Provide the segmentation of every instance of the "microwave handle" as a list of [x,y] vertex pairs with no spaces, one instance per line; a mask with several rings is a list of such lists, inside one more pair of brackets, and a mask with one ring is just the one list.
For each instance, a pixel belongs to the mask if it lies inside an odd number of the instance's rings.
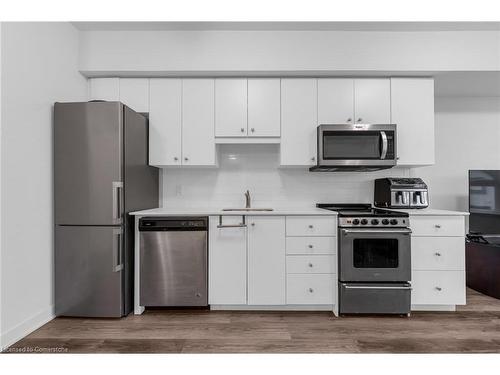
[[382,160],[386,158],[387,151],[388,149],[388,143],[387,136],[385,132],[386,131],[381,131],[380,133],[382,141],[382,147],[380,160],[381,158]]

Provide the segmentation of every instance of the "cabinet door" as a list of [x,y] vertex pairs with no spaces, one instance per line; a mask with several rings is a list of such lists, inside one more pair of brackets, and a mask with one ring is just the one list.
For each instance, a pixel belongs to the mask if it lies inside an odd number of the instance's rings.
[[150,80],[150,98],[149,121],[149,161],[151,165],[162,165],[166,166],[177,165],[181,165],[181,149],[182,139],[181,135],[182,85],[182,79],[177,79],[159,78]]
[[248,79],[248,135],[259,137],[280,137],[280,79]]
[[333,79],[318,79],[318,124],[339,124],[352,123],[354,118],[354,80],[346,78],[338,78]]
[[286,279],[285,256],[285,218],[279,216],[255,217],[248,217],[248,296],[248,305],[281,305],[286,303],[286,296],[285,289]]
[[430,165],[434,164],[434,80],[430,78],[393,78],[391,81],[391,122],[397,124],[397,143],[398,165]]
[[281,118],[282,122],[280,154],[280,164],[283,166],[311,166],[316,164],[317,126],[317,79],[303,79],[291,78],[291,79],[281,79]]
[[119,89],[120,85],[119,78],[93,78],[89,80],[89,100],[120,101]]
[[132,109],[137,112],[149,112],[149,79],[145,78],[144,79],[138,78],[129,78],[125,79],[121,78],[120,81],[120,101]]
[[[247,287],[247,232],[245,227],[237,228],[217,228],[219,221],[219,216],[211,216],[209,222],[209,304],[221,304],[238,305],[247,303],[247,297],[246,293]],[[238,224],[241,222],[241,216],[225,216],[223,219],[223,225]]]
[[238,137],[247,135],[247,79],[234,79],[222,78],[215,80],[215,128],[217,137]]
[[355,79],[354,84],[354,96],[355,120],[358,123],[373,124],[388,124],[391,122],[390,109],[391,104],[390,89],[390,80],[385,78],[380,79]]
[[214,79],[183,79],[182,100],[182,165],[213,166],[216,164],[215,154],[214,117]]

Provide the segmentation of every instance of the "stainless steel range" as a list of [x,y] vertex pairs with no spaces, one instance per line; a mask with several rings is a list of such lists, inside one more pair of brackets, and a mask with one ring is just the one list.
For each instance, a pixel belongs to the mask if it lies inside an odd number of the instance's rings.
[[339,310],[340,314],[357,313],[410,314],[411,284],[411,249],[409,221],[409,215],[401,212],[374,208],[369,204],[317,204],[318,207],[338,212],[339,270]]

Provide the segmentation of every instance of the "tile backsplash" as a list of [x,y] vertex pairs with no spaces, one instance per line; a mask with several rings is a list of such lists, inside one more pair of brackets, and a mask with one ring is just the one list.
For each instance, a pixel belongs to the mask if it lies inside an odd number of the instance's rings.
[[309,172],[307,168],[279,168],[279,145],[273,144],[237,144],[235,145],[218,145],[218,153],[219,167],[207,169],[199,168],[168,168],[162,170],[162,186],[161,203],[163,207],[245,207],[244,191],[249,190],[252,198],[252,207],[310,207],[319,202],[373,203],[373,180],[380,177],[391,176],[409,177],[409,168],[395,168],[374,172],[340,172],[336,173],[320,172]]

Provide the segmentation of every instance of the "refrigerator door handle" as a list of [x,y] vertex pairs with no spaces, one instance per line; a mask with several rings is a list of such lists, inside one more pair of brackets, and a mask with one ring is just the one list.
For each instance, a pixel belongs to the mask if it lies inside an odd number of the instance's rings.
[[122,270],[123,269],[122,252],[122,229],[120,228],[118,229],[114,229],[113,232],[113,269],[112,267],[113,272],[118,272]]
[[113,223],[116,224],[121,224],[122,222],[122,203],[121,205],[122,199],[121,194],[123,186],[123,183],[118,181],[113,181],[112,184],[112,197],[113,203],[112,207],[113,213]]

